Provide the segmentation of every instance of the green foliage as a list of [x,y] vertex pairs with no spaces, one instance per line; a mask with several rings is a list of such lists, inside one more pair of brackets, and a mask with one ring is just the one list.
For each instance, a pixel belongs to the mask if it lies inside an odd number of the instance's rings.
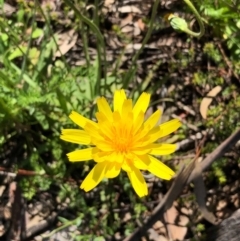
[[238,58],[239,60],[240,48],[240,42],[239,38],[240,28],[240,22],[239,18],[240,14],[240,8],[238,3],[233,1],[229,2],[231,1],[221,0],[216,2],[209,0],[198,1],[198,3],[201,11],[204,18],[206,18],[208,24],[214,32],[215,37],[219,38],[226,42],[228,48],[231,52],[231,56],[233,59]]
[[[18,161],[14,165],[16,170],[21,169],[35,171],[36,175],[23,177],[20,182],[25,198],[31,200],[38,192],[58,189],[57,195],[61,202],[68,201],[68,208],[81,211],[75,220],[67,220],[59,217],[62,224],[55,232],[71,225],[81,226],[82,219],[87,215],[89,220],[88,227],[93,230],[98,225],[103,226],[103,232],[107,235],[113,234],[120,224],[119,216],[113,225],[108,227],[109,215],[103,216],[101,225],[97,222],[98,210],[100,200],[102,210],[109,210],[108,203],[113,201],[114,195],[103,189],[100,193],[100,199],[93,202],[92,206],[86,203],[86,199],[78,185],[69,180],[73,173],[79,179],[86,176],[86,165],[68,165],[66,153],[77,147],[59,140],[60,133],[62,128],[74,128],[68,117],[72,109],[88,117],[93,118],[92,114],[96,97],[104,93],[110,94],[115,88],[121,88],[122,84],[118,75],[118,71],[106,77],[100,75],[100,66],[104,66],[104,58],[98,58],[93,62],[86,61],[86,65],[76,66],[69,66],[64,56],[56,57],[55,54],[59,48],[57,44],[59,36],[57,33],[54,34],[47,20],[44,27],[39,28],[31,18],[35,19],[36,12],[49,21],[50,16],[46,15],[37,8],[31,8],[23,1],[15,16],[15,20],[8,20],[4,17],[0,18],[0,62],[1,66],[0,75],[0,126],[5,127],[0,129],[1,146],[5,145],[10,142],[13,137],[22,141],[18,143],[18,151],[23,154],[18,157]],[[92,238],[97,241],[104,240],[101,236],[91,234],[73,235],[72,240],[88,240]],[[87,26],[96,28],[88,18],[86,13],[83,29]],[[99,41],[99,54],[102,54],[104,47]],[[79,19],[75,17],[74,28],[79,25]],[[65,11],[69,11],[70,5],[66,4]],[[84,48],[88,53],[88,46],[86,41]],[[79,18],[79,11],[74,12]],[[84,1],[82,8],[85,9]],[[102,39],[100,33],[98,38]]]
[[[239,126],[239,121],[240,115],[238,111],[240,106],[240,97],[238,96],[235,98],[231,98],[234,93],[234,86],[230,86],[225,89],[224,93],[223,93],[226,100],[229,100],[227,104],[222,101],[208,111],[209,118],[207,124],[208,127],[214,127],[216,134],[217,135],[221,133],[221,136],[220,134],[222,140],[227,137],[237,129],[240,125]],[[217,119],[220,121],[216,122],[216,120]],[[223,128],[227,126],[229,127],[227,128]]]
[[205,54],[207,54],[209,58],[213,59],[215,62],[216,63],[220,63],[222,59],[218,49],[216,48],[212,42],[208,43],[206,43],[203,50]]
[[[17,168],[25,168],[39,173],[61,178],[66,177],[66,162],[65,149],[66,143],[62,143],[59,139],[60,130],[70,122],[67,116],[73,109],[89,117],[92,110],[92,105],[96,97],[100,95],[98,73],[98,61],[88,66],[70,67],[63,56],[56,60],[55,54],[58,49],[57,42],[58,38],[58,34],[52,34],[51,27],[47,22],[44,28],[37,27],[35,22],[30,20],[36,18],[36,13],[39,9],[35,7],[31,9],[27,4],[22,3],[15,16],[15,20],[8,20],[4,17],[0,17],[0,62],[1,66],[0,75],[0,125],[5,127],[0,129],[1,145],[7,144],[14,135],[5,135],[5,133],[16,132],[13,134],[23,140],[17,144],[20,152],[25,151],[24,158],[20,156],[17,164]],[[31,199],[38,190],[45,190],[49,189],[54,180],[50,177],[46,178],[37,175],[22,180],[21,184],[27,198]],[[41,10],[38,14],[42,14]]]
[[224,173],[222,168],[224,167],[218,164],[219,165],[215,166],[213,171],[218,180],[219,183],[222,184],[226,183],[227,179],[226,175]]
[[199,225],[198,223],[196,230],[197,232],[201,232],[205,230],[205,225],[200,223]]

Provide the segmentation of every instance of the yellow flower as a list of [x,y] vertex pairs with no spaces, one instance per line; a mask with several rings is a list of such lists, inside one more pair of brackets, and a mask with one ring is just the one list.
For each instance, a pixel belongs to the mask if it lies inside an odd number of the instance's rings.
[[70,129],[63,129],[62,134],[60,138],[66,141],[84,145],[90,145],[89,148],[74,151],[67,154],[69,161],[74,162],[93,160],[97,163],[81,184],[80,188],[89,191],[96,187],[100,183],[103,178],[114,178],[118,176],[121,169],[126,171],[132,185],[137,194],[141,197],[147,195],[148,191],[146,183],[140,170],[146,170],[160,178],[168,180],[173,177],[174,172],[167,166],[151,155],[167,155],[173,153],[176,149],[176,145],[170,144],[154,143],[160,138],[164,137],[178,129],[181,125],[180,120],[174,119],[158,126],[157,124],[162,113],[158,110],[154,113],[144,122],[144,115],[148,107],[150,100],[150,94],[143,92],[133,107],[131,99],[127,99],[124,90],[117,90],[114,94],[113,112],[103,96],[97,100],[98,111],[96,115],[97,122],[92,121],[73,111],[70,115],[69,118],[84,130]]

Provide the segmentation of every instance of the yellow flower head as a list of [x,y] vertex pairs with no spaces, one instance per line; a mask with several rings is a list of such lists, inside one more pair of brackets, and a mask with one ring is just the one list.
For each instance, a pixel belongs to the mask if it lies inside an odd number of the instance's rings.
[[98,111],[96,115],[97,122],[92,121],[73,111],[70,115],[69,118],[84,130],[68,129],[63,129],[62,134],[60,138],[66,141],[84,145],[90,145],[91,147],[84,149],[74,151],[66,154],[71,162],[86,161],[93,159],[97,163],[82,183],[80,187],[86,191],[90,191],[98,185],[103,178],[113,178],[119,175],[121,169],[126,171],[132,185],[137,194],[141,197],[147,195],[148,191],[146,183],[140,170],[146,170],[160,178],[168,180],[175,174],[171,169],[151,155],[167,155],[173,153],[176,149],[176,145],[170,144],[154,143],[160,138],[164,137],[178,129],[181,125],[180,120],[174,119],[158,126],[157,124],[162,113],[158,110],[154,113],[144,122],[144,115],[148,107],[150,100],[150,94],[143,92],[133,107],[132,99],[127,99],[124,90],[117,90],[114,94],[113,112],[103,96],[97,100]]

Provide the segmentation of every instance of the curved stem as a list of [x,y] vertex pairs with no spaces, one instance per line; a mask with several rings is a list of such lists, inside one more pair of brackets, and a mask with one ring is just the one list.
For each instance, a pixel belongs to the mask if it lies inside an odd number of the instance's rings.
[[200,28],[200,32],[198,33],[196,33],[190,30],[190,32],[197,34],[198,35],[194,37],[199,37],[199,38],[203,36],[205,32],[205,28],[202,20],[201,17],[198,12],[194,6],[191,2],[190,0],[184,0],[184,1],[192,11],[194,14],[198,22]]
[[197,20],[200,28],[200,32],[194,32],[188,28],[186,21],[183,18],[177,17],[171,14],[168,18],[169,21],[171,25],[174,29],[180,30],[194,37],[198,37],[199,38],[203,36],[205,32],[205,28],[201,17],[198,12],[194,6],[191,2],[190,0],[183,0],[188,6],[191,9]]

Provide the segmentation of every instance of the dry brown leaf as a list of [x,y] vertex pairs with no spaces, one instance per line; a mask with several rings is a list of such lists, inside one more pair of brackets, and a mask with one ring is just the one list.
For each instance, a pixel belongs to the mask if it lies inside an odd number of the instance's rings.
[[206,218],[206,220],[214,225],[218,224],[216,218],[213,213],[209,211],[206,205],[206,189],[203,178],[202,173],[202,169],[199,163],[197,163],[195,167],[195,177],[193,181],[194,185],[194,191],[196,198],[196,200],[202,215],[205,220]]
[[123,222],[129,222],[127,221],[131,220],[132,216],[130,212],[128,212],[124,215]]
[[129,14],[127,14],[129,15],[125,18],[121,20],[120,24],[120,28],[121,28],[129,24],[132,24],[133,16],[131,13]]
[[55,54],[54,56],[56,57],[60,57],[61,55],[65,55],[76,43],[78,36],[78,35],[74,30],[70,30],[70,31],[62,33],[63,34],[58,34],[58,38],[57,42],[59,47],[59,49]]
[[121,30],[122,33],[126,33],[133,32],[134,31],[134,27],[129,25],[125,25],[127,26],[124,26]]
[[162,222],[158,220],[153,226],[153,229],[156,230],[160,229],[160,228],[164,227],[164,224]]
[[107,8],[114,4],[114,0],[105,0],[104,3],[104,7],[108,7]]
[[[189,220],[186,216],[180,215],[179,217],[179,214],[177,210],[173,205],[171,208],[166,211],[165,216],[165,221],[167,224],[168,233],[170,237],[170,240],[184,240],[184,238],[187,232],[187,228],[186,226],[189,221]],[[179,219],[179,223],[176,223],[176,220]]]
[[140,35],[141,31],[139,27],[137,22],[135,22],[134,25],[134,30],[133,35],[136,36]]
[[11,16],[16,10],[16,8],[7,3],[3,3],[3,5],[0,9],[0,14],[3,15],[3,14],[7,16]]
[[140,9],[134,6],[122,6],[124,7],[119,7],[118,10],[119,12],[124,13],[137,13],[141,14],[142,13]]
[[145,24],[142,19],[138,19],[137,24],[138,22],[138,26],[142,32],[143,30],[144,32],[145,26]]
[[159,239],[159,235],[155,230],[151,228],[151,229],[148,230],[149,236],[150,239],[156,241],[160,240]]
[[222,89],[222,87],[221,86],[217,86],[215,87],[208,93],[206,97],[204,97],[200,105],[200,112],[203,118],[206,119],[207,117],[207,112],[210,105],[213,99],[213,97],[215,97]]
[[50,0],[43,0],[41,6],[44,11],[55,11],[57,8],[56,1]]

